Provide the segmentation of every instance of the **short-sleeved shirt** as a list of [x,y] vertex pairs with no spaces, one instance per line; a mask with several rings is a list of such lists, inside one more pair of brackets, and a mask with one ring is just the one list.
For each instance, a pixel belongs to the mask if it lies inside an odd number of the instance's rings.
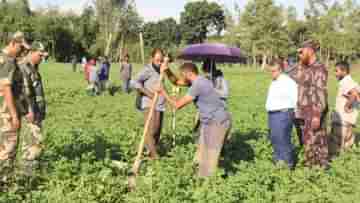
[[96,65],[90,65],[89,70],[89,79],[90,83],[93,83],[98,82],[99,78],[98,77],[98,69]]
[[203,124],[208,124],[212,121],[221,122],[225,121],[230,117],[225,107],[225,102],[222,100],[220,95],[216,91],[211,81],[199,75],[198,78],[192,82],[190,89],[188,91],[188,95],[194,99],[194,102],[199,111],[200,115],[200,122]]
[[[154,67],[150,64],[144,67],[137,75],[134,80],[134,85],[135,89],[144,88],[152,92],[155,92],[160,82],[160,73],[154,69]],[[150,108],[152,99],[144,95],[141,100],[141,109],[143,109]],[[165,99],[163,96],[159,96],[158,101],[156,107],[156,111],[165,111]]]
[[[41,74],[39,73],[37,65],[34,65],[29,62],[24,62],[26,63],[19,64],[19,68],[21,69],[24,76],[24,82],[26,95],[25,96],[29,97],[28,99],[29,105],[32,105],[33,111],[35,114],[35,119],[38,123],[45,119],[46,109],[46,104],[44,91]],[[28,84],[25,83],[28,82]]]
[[285,109],[296,109],[297,104],[298,88],[296,82],[286,75],[282,74],[277,78],[277,79],[272,81],[270,85],[266,102],[266,110],[269,112],[273,111],[277,111]]
[[131,79],[132,69],[132,65],[128,63],[123,63],[122,65],[121,63],[120,76],[122,80],[127,80]]
[[337,95],[336,100],[335,114],[334,114],[332,122],[338,123],[341,124],[348,124],[355,125],[357,120],[358,114],[359,103],[355,102],[352,106],[352,110],[354,110],[350,113],[346,113],[345,110],[345,106],[348,100],[347,97],[350,92],[350,91],[354,89],[358,91],[359,87],[358,83],[357,83],[352,79],[350,75],[346,75],[339,83],[339,86]]
[[15,102],[16,107],[20,113],[26,113],[27,109],[23,104],[21,97],[23,89],[23,77],[19,68],[17,65],[16,59],[8,56],[4,53],[0,53],[0,90],[1,103],[3,103],[3,96],[2,89],[4,85],[10,85]]
[[100,81],[109,80],[109,76],[111,64],[108,62],[104,62],[99,66],[101,66],[99,75],[99,79]]

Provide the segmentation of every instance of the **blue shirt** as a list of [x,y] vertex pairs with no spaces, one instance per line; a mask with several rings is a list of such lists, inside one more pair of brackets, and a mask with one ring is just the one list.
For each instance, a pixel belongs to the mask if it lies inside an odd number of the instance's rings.
[[200,115],[200,120],[202,124],[207,124],[211,121],[223,122],[229,118],[229,114],[227,112],[225,106],[225,102],[221,98],[220,94],[216,92],[212,82],[209,80],[199,75],[198,78],[192,82],[192,84],[187,94],[192,97],[197,108],[198,108]]
[[266,109],[268,112],[271,111],[276,111],[284,109],[295,109],[297,105],[298,89],[296,82],[286,75],[282,74],[275,80],[273,80],[270,86],[268,93],[266,104]]
[[105,62],[106,63],[102,63],[101,66],[99,76],[99,80],[103,81],[104,80],[108,80],[109,78],[109,74],[110,64]]

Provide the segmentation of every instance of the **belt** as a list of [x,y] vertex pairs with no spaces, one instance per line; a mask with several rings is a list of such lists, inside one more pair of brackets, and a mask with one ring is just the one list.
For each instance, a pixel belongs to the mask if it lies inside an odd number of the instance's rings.
[[269,113],[281,113],[292,112],[295,110],[292,108],[284,108],[286,109],[282,109],[271,111],[267,112]]

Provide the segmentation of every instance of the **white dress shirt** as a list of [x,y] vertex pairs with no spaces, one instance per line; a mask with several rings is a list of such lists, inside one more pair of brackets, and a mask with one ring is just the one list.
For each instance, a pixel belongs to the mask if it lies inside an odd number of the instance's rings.
[[266,104],[266,109],[268,112],[273,111],[277,111],[285,109],[295,109],[297,105],[298,89],[296,82],[293,80],[288,76],[284,74],[280,74],[280,76],[275,80],[273,80],[270,86],[268,93]]

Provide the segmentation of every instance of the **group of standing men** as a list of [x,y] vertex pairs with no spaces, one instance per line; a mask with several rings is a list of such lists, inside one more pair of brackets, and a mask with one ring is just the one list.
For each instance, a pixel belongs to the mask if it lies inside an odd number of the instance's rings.
[[[47,56],[43,45],[39,42],[33,42],[31,46],[26,43],[23,32],[17,32],[9,37],[8,44],[0,54],[0,97],[1,101],[0,112],[0,184],[7,184],[11,178],[17,177],[32,176],[34,171],[38,166],[38,160],[42,150],[42,144],[43,138],[41,134],[42,121],[45,119],[46,109],[46,105],[42,80],[39,71],[39,65],[43,58]],[[15,168],[16,164],[17,156],[19,161],[19,166]]]
[[[276,163],[284,162],[291,168],[295,167],[294,150],[291,141],[291,134],[293,125],[295,125],[299,139],[299,143],[304,146],[305,160],[305,165],[310,167],[315,166],[319,166],[323,168],[328,168],[330,159],[341,151],[348,149],[354,143],[354,136],[352,132],[352,127],[356,124],[357,110],[357,103],[359,96],[359,85],[350,78],[350,66],[345,62],[336,63],[336,76],[340,83],[339,89],[336,101],[336,107],[331,119],[332,127],[331,133],[328,137],[326,122],[329,109],[328,104],[328,91],[327,87],[328,77],[328,70],[326,66],[318,61],[316,57],[316,53],[319,48],[318,42],[310,41],[306,41],[298,51],[299,59],[299,64],[289,70],[284,70],[282,62],[276,60],[269,64],[273,80],[270,86],[267,99],[266,106],[269,118],[270,138],[274,150],[273,157]],[[284,71],[289,75],[283,74]]]
[[[329,162],[334,156],[351,147],[354,142],[354,135],[352,130],[356,123],[360,87],[351,77],[349,64],[342,62],[336,64],[336,77],[339,81],[339,88],[336,103],[336,107],[331,118],[332,129],[329,137],[326,124],[329,110],[328,101],[328,68],[317,60],[316,53],[319,48],[319,44],[310,40],[303,43],[302,47],[298,49],[299,63],[294,67],[286,70],[283,61],[275,60],[269,64],[273,80],[270,87],[266,103],[270,131],[269,136],[274,149],[273,156],[275,163],[283,163],[293,170],[296,164],[294,150],[291,139],[292,129],[295,124],[300,145],[304,146],[304,165],[308,167],[318,166],[325,169],[329,168]],[[209,73],[209,67],[216,65],[206,61],[202,69],[206,76],[201,76],[195,64],[191,63],[185,63],[179,68],[181,76],[176,76],[169,68],[169,63],[161,49],[155,49],[152,53],[151,63],[145,66],[136,77],[134,81],[135,87],[142,96],[140,109],[143,109],[145,121],[149,115],[151,102],[156,92],[160,95],[151,122],[145,142],[151,158],[155,159],[158,157],[157,148],[159,142],[165,108],[165,101],[176,109],[180,109],[193,101],[199,111],[200,117],[200,135],[195,160],[199,165],[199,176],[204,177],[212,175],[217,167],[221,150],[227,135],[231,127],[231,118],[226,106],[226,101],[228,94],[228,86],[221,73],[217,71]],[[160,74],[164,74],[175,86],[190,86],[188,93],[180,99],[170,97],[165,89],[159,86]]]

